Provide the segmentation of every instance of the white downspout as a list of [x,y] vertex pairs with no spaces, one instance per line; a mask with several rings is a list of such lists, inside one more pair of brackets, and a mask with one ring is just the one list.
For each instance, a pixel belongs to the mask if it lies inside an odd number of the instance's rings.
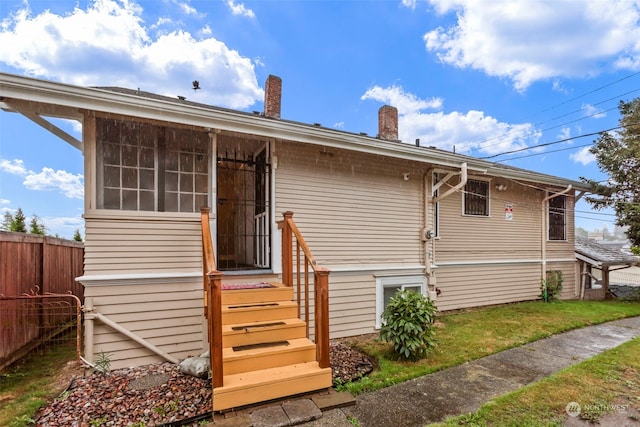
[[431,277],[432,271],[432,262],[434,261],[433,254],[433,246],[434,246],[426,236],[427,231],[430,230],[429,211],[432,207],[431,201],[433,196],[430,191],[429,181],[429,175],[433,173],[430,170],[424,174],[423,181],[424,204],[423,209],[424,220],[423,223],[425,228],[421,231],[421,238],[423,242],[423,248],[425,267],[425,272],[427,276]]
[[[541,276],[542,280],[546,280],[546,247],[548,226],[547,221],[548,218],[547,213],[547,202],[551,199],[567,193],[572,189],[572,185],[568,185],[567,188],[557,193],[552,194],[544,198],[542,202],[542,211],[541,250]],[[565,207],[565,216],[566,214],[566,205]],[[546,282],[543,282],[543,285],[546,285]]]
[[[425,174],[423,179],[424,191],[424,223],[425,227],[421,233],[421,238],[423,242],[423,248],[425,264],[425,272],[428,277],[428,285],[435,285],[436,279],[432,267],[432,263],[435,262],[435,245],[433,237],[433,231],[431,231],[429,220],[429,210],[433,208],[436,203],[465,186],[468,180],[467,163],[461,163],[460,182],[439,196],[434,198],[433,192],[435,188],[434,185],[429,186],[429,172]],[[442,180],[444,181],[449,180],[450,174]]]
[[85,297],[85,303],[83,309],[85,314],[84,319],[84,354],[86,359],[90,362],[94,362],[94,325],[93,318],[94,320],[93,312],[94,314],[93,298],[89,297]]

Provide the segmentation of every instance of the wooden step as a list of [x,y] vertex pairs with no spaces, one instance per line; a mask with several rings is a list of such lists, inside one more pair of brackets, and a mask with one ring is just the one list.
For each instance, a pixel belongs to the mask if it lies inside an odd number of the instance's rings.
[[288,340],[306,337],[306,323],[302,320],[298,318],[292,318],[265,322],[253,322],[241,324],[223,325],[223,347],[227,347],[247,345],[280,340]]
[[222,305],[222,325],[242,324],[254,322],[277,321],[283,319],[294,318],[298,317],[298,311],[297,304],[292,301],[279,301],[275,302],[271,302],[242,305]]
[[251,404],[313,391],[331,387],[332,383],[331,368],[320,368],[316,362],[305,363],[286,366],[224,376],[224,386],[215,388],[213,392],[213,409],[217,411],[244,406]]
[[293,287],[287,287],[279,283],[271,282],[274,287],[270,288],[245,289],[235,290],[223,290],[221,294],[222,301],[222,305],[234,305],[249,304],[265,302],[273,302],[287,300],[293,300],[294,296]]
[[266,342],[247,346],[243,346],[223,348],[223,373],[227,375],[297,364],[314,361],[316,360],[316,345],[307,338],[302,338],[298,339]]

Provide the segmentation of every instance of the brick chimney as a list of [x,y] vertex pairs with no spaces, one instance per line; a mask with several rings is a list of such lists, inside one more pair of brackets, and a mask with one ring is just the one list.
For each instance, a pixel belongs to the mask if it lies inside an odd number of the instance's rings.
[[398,112],[397,108],[388,105],[384,105],[379,109],[378,116],[379,131],[378,132],[378,138],[393,141],[398,141]]
[[264,116],[272,118],[280,119],[281,115],[281,102],[282,82],[281,78],[273,75],[269,75],[266,81],[265,88],[264,111]]

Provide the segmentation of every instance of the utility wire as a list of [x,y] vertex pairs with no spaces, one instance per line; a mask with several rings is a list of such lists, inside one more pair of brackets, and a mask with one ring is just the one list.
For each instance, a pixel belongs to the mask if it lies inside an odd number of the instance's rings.
[[[538,153],[536,153],[515,157],[511,157],[507,159],[495,160],[494,163],[502,163],[514,160],[526,158],[543,155],[557,152],[566,151],[587,147],[593,145],[592,143],[587,143],[589,144],[584,144],[553,150],[546,151]],[[535,147],[530,147],[533,148]]]
[[[592,90],[542,110],[538,114],[553,110],[561,106],[565,105],[616,84],[636,76],[640,74],[640,72],[636,72],[629,75],[625,76],[610,83],[603,85]],[[640,88],[622,93],[615,96],[592,105],[599,105],[611,101],[638,91],[640,91]],[[499,143],[484,146],[481,144],[508,135],[508,132],[504,132],[503,134],[480,141],[473,144],[479,144],[478,149],[486,148]],[[554,117],[550,120],[555,120],[583,110],[581,109],[560,116]],[[557,127],[592,117],[593,115],[567,123],[558,125]],[[524,136],[525,137],[533,135],[538,132],[533,132]],[[544,121],[535,124],[534,127],[545,123]],[[534,115],[529,117],[536,117]],[[610,111],[610,109],[605,111]]]
[[489,156],[481,157],[479,159],[489,159],[501,156],[503,155],[512,154],[533,149],[557,144],[573,140],[591,136],[599,135],[605,132],[621,129],[620,125],[619,127],[610,128],[605,130],[579,135],[572,137],[566,138],[559,140],[548,142],[522,148],[508,151]]

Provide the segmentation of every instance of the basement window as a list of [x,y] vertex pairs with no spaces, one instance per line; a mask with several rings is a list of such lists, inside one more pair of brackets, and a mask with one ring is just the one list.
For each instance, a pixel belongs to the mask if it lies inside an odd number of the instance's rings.
[[376,315],[375,328],[378,329],[382,326],[381,319],[382,313],[395,293],[400,290],[410,290],[426,295],[426,277],[423,275],[414,275],[410,276],[402,276],[380,277],[376,278]]
[[489,216],[489,181],[469,179],[464,187],[463,208],[464,215],[479,216]]

